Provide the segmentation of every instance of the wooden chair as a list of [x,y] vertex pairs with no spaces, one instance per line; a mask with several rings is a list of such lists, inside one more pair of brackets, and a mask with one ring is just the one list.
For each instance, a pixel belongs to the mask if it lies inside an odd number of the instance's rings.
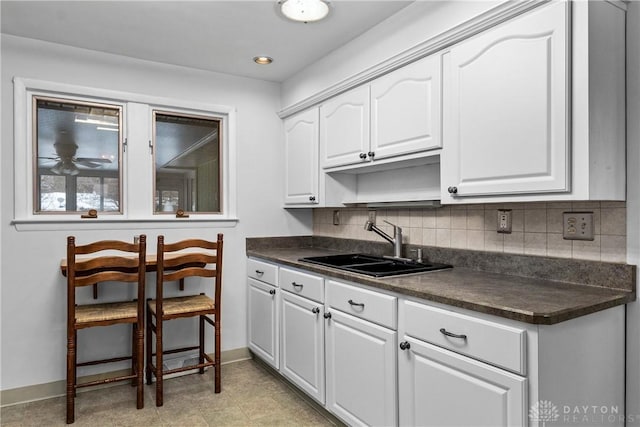
[[[144,359],[144,312],[146,236],[141,234],[138,243],[109,240],[93,242],[82,246],[76,246],[75,237],[71,236],[67,238],[67,378],[66,396],[67,400],[66,419],[67,424],[73,423],[75,419],[75,398],[77,388],[119,381],[130,380],[137,388],[137,409],[144,407],[144,383],[143,379]],[[115,324],[132,324],[132,353],[127,356],[77,363],[77,330]],[[81,305],[76,304],[76,288],[106,282],[115,286],[115,282],[128,282],[137,284],[137,300]],[[77,367],[122,361],[131,359],[131,374],[77,384]],[[77,255],[92,255],[83,257]]]
[[[203,375],[205,367],[214,366],[215,372],[215,393],[221,393],[220,361],[222,266],[223,235],[219,233],[215,242],[198,239],[185,240],[170,244],[165,244],[163,235],[158,237],[157,252],[156,299],[147,301],[147,318],[146,379],[148,384],[152,384],[152,376],[156,377],[156,406],[163,406],[163,376],[170,374],[196,369]],[[199,343],[195,346],[167,350],[163,349],[163,321],[187,317],[199,317]],[[203,294],[168,298],[164,298],[164,282],[180,281],[180,290],[184,289],[184,278],[195,277],[213,278],[213,298]],[[198,350],[198,365],[163,370],[163,355]],[[205,353],[205,321],[214,327],[214,340],[215,360]],[[155,353],[152,352],[152,334],[156,334]],[[155,364],[152,362],[155,355]]]

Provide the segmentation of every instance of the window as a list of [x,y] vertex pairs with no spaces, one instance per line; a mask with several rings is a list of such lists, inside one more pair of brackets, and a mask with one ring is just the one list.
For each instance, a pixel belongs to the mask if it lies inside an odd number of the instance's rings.
[[155,192],[154,209],[156,213],[174,213],[180,209],[186,212],[220,212],[219,189],[220,179],[220,120],[202,117],[183,115],[158,111],[153,111],[155,159]]
[[[111,228],[118,222],[162,221],[167,228],[173,222],[178,227],[196,227],[198,221],[225,221],[229,226],[236,223],[235,173],[235,145],[233,141],[236,111],[231,107],[97,89],[33,80],[14,78],[15,132],[15,215],[13,223],[26,229],[46,229],[46,224],[77,223],[90,223],[92,228]],[[87,210],[98,211],[98,218],[85,219]],[[178,215],[178,209],[189,215]]]
[[34,213],[67,212],[85,212],[92,209],[102,212],[119,212],[121,204],[120,193],[120,184],[121,108],[117,106],[72,102],[62,99],[34,97],[34,137],[35,189]]

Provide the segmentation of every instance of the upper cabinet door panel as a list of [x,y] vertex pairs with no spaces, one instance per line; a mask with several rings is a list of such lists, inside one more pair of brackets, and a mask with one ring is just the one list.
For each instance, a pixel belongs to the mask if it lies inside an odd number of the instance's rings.
[[569,3],[552,3],[490,30],[451,49],[449,60],[450,79],[446,84],[445,141],[443,187],[456,186],[458,196],[569,191],[568,92],[568,35]]
[[367,155],[369,151],[370,123],[369,87],[365,85],[357,88],[331,99],[321,106],[320,113],[320,119],[321,127],[320,131],[321,163],[323,168],[359,163],[370,160]]
[[371,149],[377,159],[426,150],[441,147],[441,55],[432,55],[375,80],[371,84],[372,118]]
[[319,203],[318,190],[318,141],[319,137],[318,122],[318,109],[314,108],[289,118],[284,122],[285,132],[285,204],[315,204]]

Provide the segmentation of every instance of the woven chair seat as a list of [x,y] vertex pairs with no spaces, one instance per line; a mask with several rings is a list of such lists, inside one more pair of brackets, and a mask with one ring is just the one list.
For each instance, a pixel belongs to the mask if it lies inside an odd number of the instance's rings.
[[[205,295],[195,295],[191,296],[168,298],[163,299],[163,314],[168,316],[194,312],[209,311],[213,311],[215,308],[215,303],[211,298]],[[151,311],[155,316],[156,313],[156,300],[149,300],[148,304]]]
[[96,304],[84,305],[77,306],[75,312],[76,323],[81,324],[94,322],[130,319],[134,322],[136,321],[137,313],[137,302],[133,301],[129,302],[120,302]]

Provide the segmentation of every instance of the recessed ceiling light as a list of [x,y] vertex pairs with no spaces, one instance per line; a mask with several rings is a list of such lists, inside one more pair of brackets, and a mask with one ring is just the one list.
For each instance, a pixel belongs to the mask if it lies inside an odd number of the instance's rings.
[[260,65],[267,65],[273,62],[273,60],[271,57],[265,56],[257,56],[253,58],[253,60],[254,62]]
[[307,23],[321,20],[327,16],[329,12],[328,4],[323,0],[280,0],[279,2],[282,14],[289,19],[295,21]]

